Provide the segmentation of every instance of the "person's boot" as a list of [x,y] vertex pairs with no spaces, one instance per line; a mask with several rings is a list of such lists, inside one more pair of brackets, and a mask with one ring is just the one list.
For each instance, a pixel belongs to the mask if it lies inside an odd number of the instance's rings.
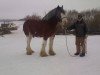
[[80,57],[84,57],[85,55],[85,53],[81,53],[80,56]]
[[79,55],[79,52],[77,52],[73,55]]

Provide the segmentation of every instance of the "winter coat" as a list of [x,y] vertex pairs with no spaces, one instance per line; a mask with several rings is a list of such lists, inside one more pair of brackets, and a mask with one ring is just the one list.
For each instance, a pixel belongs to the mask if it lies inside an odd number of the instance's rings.
[[85,37],[87,33],[88,30],[86,24],[83,20],[83,19],[80,21],[77,20],[74,24],[73,24],[67,28],[67,30],[71,30],[74,29],[75,31],[76,38],[77,37]]

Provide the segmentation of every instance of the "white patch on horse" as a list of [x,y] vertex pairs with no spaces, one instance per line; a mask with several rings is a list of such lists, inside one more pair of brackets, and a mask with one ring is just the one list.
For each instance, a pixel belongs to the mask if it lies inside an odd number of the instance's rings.
[[49,40],[49,50],[53,50],[53,45],[54,37],[50,37]]
[[32,37],[32,36],[29,32],[29,36],[27,36],[27,46],[26,50],[29,52],[32,50],[30,46],[31,41]]
[[42,47],[41,50],[40,55],[41,57],[45,57],[48,56],[45,50],[46,44],[47,44],[47,40],[45,40],[43,39]]
[[47,45],[47,40],[42,39],[44,40],[43,41],[41,51],[45,51],[46,43]]

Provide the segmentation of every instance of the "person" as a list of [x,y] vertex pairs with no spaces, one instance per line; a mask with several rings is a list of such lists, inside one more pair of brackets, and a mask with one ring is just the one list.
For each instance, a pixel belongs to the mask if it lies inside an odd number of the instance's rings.
[[68,32],[69,31],[74,29],[76,38],[76,43],[75,41],[76,45],[76,53],[73,55],[80,55],[80,57],[84,57],[86,52],[86,46],[87,32],[88,30],[85,22],[84,22],[82,14],[78,14],[78,16],[77,21],[72,24],[72,25],[67,28]]

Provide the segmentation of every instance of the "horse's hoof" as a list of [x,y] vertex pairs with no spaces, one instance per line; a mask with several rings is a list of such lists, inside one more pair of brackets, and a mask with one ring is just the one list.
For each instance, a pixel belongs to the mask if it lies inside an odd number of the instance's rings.
[[33,49],[32,51],[31,49],[31,53],[34,53]]
[[57,54],[53,51],[49,50],[49,54],[53,56]]
[[46,52],[41,52],[40,55],[42,57],[47,57],[48,56]]
[[49,55],[39,55],[42,57],[47,57]]
[[32,55],[33,52],[34,54],[34,51],[30,52],[26,52],[27,55]]
[[25,54],[30,55],[35,52],[30,48],[26,48],[27,53]]

